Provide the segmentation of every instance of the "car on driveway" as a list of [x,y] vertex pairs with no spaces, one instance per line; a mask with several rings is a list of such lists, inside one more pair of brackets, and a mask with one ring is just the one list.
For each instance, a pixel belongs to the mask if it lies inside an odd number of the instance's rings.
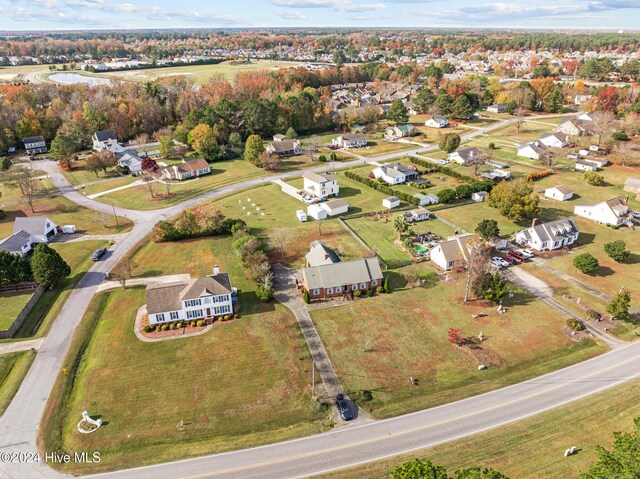
[[441,165],[446,165],[450,164],[450,161],[443,159],[439,159],[435,160],[435,163]]
[[533,252],[531,250],[525,249],[520,249],[515,251],[525,258],[531,258],[535,256]]
[[636,219],[640,219],[640,211],[632,211],[632,214],[631,212],[632,217]]
[[501,259],[506,262],[510,265],[518,264],[520,263],[517,259],[513,258],[510,256],[507,255],[501,258]]
[[106,247],[102,247],[92,253],[91,259],[94,261],[99,261],[104,255],[107,251]]
[[345,399],[343,394],[338,394],[336,400],[336,405],[339,411],[341,418],[346,421],[349,421],[353,419],[353,416],[348,404]]
[[519,261],[520,262],[525,262],[527,258],[516,251],[510,250],[509,252],[508,250],[508,255],[513,258]]
[[492,257],[491,262],[494,265],[500,268],[504,267],[508,267],[510,264],[502,258],[498,256],[494,256],[496,257]]

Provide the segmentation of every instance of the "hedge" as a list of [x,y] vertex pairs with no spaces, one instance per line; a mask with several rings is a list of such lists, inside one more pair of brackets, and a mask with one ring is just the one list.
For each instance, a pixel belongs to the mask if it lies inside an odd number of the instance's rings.
[[192,238],[230,234],[235,225],[239,225],[244,228],[247,224],[241,219],[225,218],[221,227],[217,228],[204,228],[192,233],[187,233],[179,231],[176,227],[176,221],[161,220],[156,224],[152,233],[154,241],[159,242],[169,242]]
[[418,205],[420,201],[419,199],[410,194],[396,191],[392,188],[385,184],[381,184],[376,180],[360,176],[350,171],[344,173],[346,177],[386,194],[395,196],[406,202],[414,205]]
[[553,170],[547,169],[548,170],[544,170],[536,172],[530,173],[527,177],[527,181],[532,182],[530,181],[535,181],[551,175],[554,174]]
[[441,165],[415,157],[409,157],[410,161],[415,164],[424,167],[428,169],[428,172],[432,172],[436,171],[454,178],[468,182],[473,189],[473,192],[485,191],[490,192],[495,185],[496,184],[489,180],[478,180],[470,176],[461,173],[446,166]]

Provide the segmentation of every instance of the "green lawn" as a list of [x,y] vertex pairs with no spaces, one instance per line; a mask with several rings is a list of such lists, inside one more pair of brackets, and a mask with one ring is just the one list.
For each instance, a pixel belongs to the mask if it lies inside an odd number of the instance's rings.
[[[317,479],[387,479],[393,467],[417,457],[431,459],[434,463],[445,465],[450,473],[461,468],[480,465],[492,467],[512,478],[532,478],[541,479],[578,478],[596,458],[595,446],[600,445],[609,448],[613,445],[613,431],[634,431],[633,418],[640,416],[640,380],[636,379],[625,384],[539,415],[468,437],[434,447],[355,468],[320,476]],[[563,456],[565,450],[572,445],[578,447],[579,453],[568,458]]]
[[29,351],[0,355],[0,417],[4,413],[18,389],[31,364],[35,358],[37,352]]
[[86,168],[84,159],[76,162],[72,162],[73,168],[71,171],[61,171],[65,177],[72,185],[76,186],[92,182],[109,178],[116,178],[120,175],[113,169],[108,170],[106,173],[100,171],[98,176],[93,172]]
[[[423,264],[404,268],[402,274],[422,275],[425,279],[425,286],[410,289],[399,273],[390,273],[394,291],[390,294],[358,300],[345,306],[312,311],[311,315],[346,391],[353,392],[364,389],[373,392],[373,401],[359,403],[377,418],[384,418],[446,403],[525,380],[602,353],[605,347],[590,340],[574,344],[563,331],[566,319],[527,293],[514,289],[514,297],[502,301],[508,312],[504,315],[497,314],[494,305],[463,305],[464,274],[448,284],[440,281],[434,271]],[[474,359],[470,352],[448,343],[447,332],[450,327],[460,327],[464,336],[477,336],[481,330],[486,337],[480,355]],[[409,376],[418,379],[418,386],[409,385]],[[487,371],[478,371],[478,364],[490,365]],[[472,319],[472,314],[485,313],[485,317]]]
[[387,266],[391,268],[397,267],[412,259],[409,255],[395,246],[394,242],[397,237],[397,234],[393,226],[393,214],[389,214],[387,218],[374,216],[351,219],[345,221],[367,245],[373,249]]
[[105,180],[93,185],[85,186],[81,187],[79,191],[88,196],[106,191],[127,185],[139,179],[139,177],[129,176],[124,177]]
[[[82,322],[94,326],[84,331],[87,347],[82,348],[78,370],[72,368],[73,356],[67,358],[69,373],[74,379],[73,388],[56,410],[47,434],[51,441],[47,445],[69,450],[99,450],[103,454],[100,464],[70,464],[63,469],[67,472],[85,473],[132,467],[258,445],[316,433],[328,427],[327,413],[317,411],[310,396],[310,356],[293,315],[280,305],[257,303],[253,294],[245,290],[240,295],[243,317],[235,323],[216,326],[204,335],[156,343],[143,343],[136,338],[132,330],[136,309],[145,302],[144,287],[97,294]],[[77,434],[76,425],[81,410],[101,417],[107,424],[96,433],[89,435]],[[184,420],[183,431],[176,426]],[[58,427],[62,428],[62,437],[57,436]],[[231,281],[241,283],[234,274]]]
[[33,291],[28,291],[26,292],[10,292],[0,293],[0,311],[3,311],[0,315],[0,330],[4,330],[11,326],[16,317],[22,310],[33,295]]
[[484,219],[493,219],[497,221],[502,235],[506,234],[510,234],[522,228],[500,214],[497,209],[491,207],[485,202],[480,203],[471,203],[444,209],[437,211],[437,214],[443,218],[455,224],[468,232],[474,232],[478,224]]
[[356,148],[351,151],[357,154],[368,158],[395,153],[400,155],[405,151],[417,148],[417,145],[398,142],[390,142],[381,138],[379,139],[374,139],[369,141],[367,147],[361,148]]

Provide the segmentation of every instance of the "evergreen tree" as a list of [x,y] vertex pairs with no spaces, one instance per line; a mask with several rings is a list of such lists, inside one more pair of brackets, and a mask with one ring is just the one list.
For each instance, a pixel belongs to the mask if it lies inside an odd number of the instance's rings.
[[445,152],[450,153],[456,150],[459,146],[461,142],[460,136],[456,133],[446,133],[441,139],[439,143],[439,148]]
[[451,114],[456,118],[467,120],[473,118],[474,109],[469,99],[465,94],[460,94],[453,103],[451,107]]
[[625,290],[615,295],[610,303],[607,305],[606,310],[611,315],[613,319],[622,320],[626,320],[630,317],[629,313],[629,309],[631,301],[631,297],[630,292]]
[[406,107],[401,100],[398,99],[393,102],[387,113],[386,117],[390,122],[401,123],[406,123],[409,119],[409,115]]
[[35,248],[31,264],[34,280],[46,287],[54,286],[60,283],[70,274],[71,270],[69,266],[59,254],[57,251],[44,244],[39,244]]
[[564,96],[559,88],[556,88],[553,92],[549,98],[549,106],[548,111],[555,113],[562,113],[563,109]]

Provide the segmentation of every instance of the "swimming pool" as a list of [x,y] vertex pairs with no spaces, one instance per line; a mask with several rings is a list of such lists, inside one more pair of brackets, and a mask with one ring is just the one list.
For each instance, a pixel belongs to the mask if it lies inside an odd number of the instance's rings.
[[417,254],[422,255],[426,254],[426,253],[430,250],[421,245],[416,245],[415,247],[414,245],[414,250]]

